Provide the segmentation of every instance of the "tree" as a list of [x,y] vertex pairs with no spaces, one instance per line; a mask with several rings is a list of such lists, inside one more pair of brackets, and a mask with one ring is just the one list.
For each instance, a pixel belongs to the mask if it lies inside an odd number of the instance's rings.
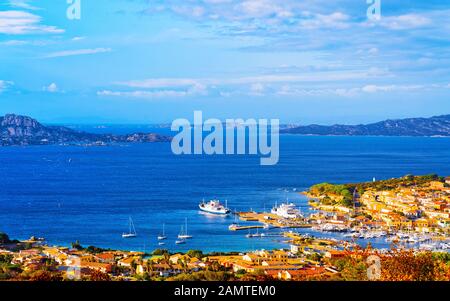
[[200,259],[204,256],[202,251],[200,250],[190,250],[186,253],[190,258],[195,257]]
[[109,275],[100,271],[95,270],[91,275],[90,279],[92,280],[90,281],[109,281],[111,280]]
[[76,242],[72,242],[71,245],[72,248],[78,250],[82,250],[83,248],[79,241],[77,240]]
[[161,255],[169,254],[169,251],[165,249],[157,249],[153,251],[152,255],[158,256]]
[[47,282],[54,281],[62,281],[62,278],[60,274],[58,273],[53,273],[49,271],[41,270],[39,270],[32,274],[30,280],[33,281]]
[[442,267],[439,263],[439,261],[434,259],[431,252],[426,252],[415,254],[413,250],[395,250],[391,252],[390,256],[386,256],[382,259],[381,280],[386,281],[429,281],[444,280],[448,270],[442,270]]
[[10,241],[9,236],[5,233],[0,233],[0,242],[1,244],[5,244],[10,243]]

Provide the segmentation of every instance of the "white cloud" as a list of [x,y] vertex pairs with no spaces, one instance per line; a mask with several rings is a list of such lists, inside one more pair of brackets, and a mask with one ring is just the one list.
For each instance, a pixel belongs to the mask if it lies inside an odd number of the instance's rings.
[[43,91],[50,92],[50,93],[54,93],[59,91],[58,87],[56,83],[51,83],[51,84],[45,87],[43,87]]
[[45,58],[50,58],[65,57],[70,56],[87,55],[101,53],[105,53],[110,52],[113,50],[110,48],[97,48],[93,49],[85,49],[71,50],[56,52],[51,53],[45,56]]
[[86,37],[81,36],[78,36],[74,37],[70,40],[75,41],[80,41],[85,39]]
[[202,95],[206,94],[206,90],[199,88],[192,88],[194,89],[182,90],[166,90],[146,91],[142,90],[132,91],[114,91],[108,90],[98,91],[97,94],[99,96],[115,97],[138,98],[143,98],[147,99],[160,98],[178,98],[191,96]]
[[135,80],[136,81],[120,82],[116,84],[122,85],[134,88],[166,88],[175,87],[192,86],[198,84],[203,80],[199,79],[175,78],[153,78],[155,79]]
[[421,90],[426,89],[440,89],[444,87],[442,84],[422,85],[393,85],[367,85],[360,87],[343,87],[333,88],[329,87],[313,88],[306,88],[302,86],[294,85],[284,85],[276,91],[275,95],[293,97],[300,96],[325,96],[334,95],[342,97],[353,97],[360,96],[364,94],[369,94],[393,92],[404,92]]
[[0,45],[9,46],[19,46],[28,44],[28,42],[27,41],[19,40],[7,40],[9,41],[0,42]]
[[262,96],[264,95],[265,87],[263,84],[259,83],[255,83],[250,86],[250,95],[258,96]]
[[28,34],[37,34],[46,33],[53,34],[62,33],[65,31],[54,26],[49,26],[41,24],[42,17],[25,11],[9,10],[11,11],[0,11],[0,33],[7,34],[15,35]]
[[291,17],[294,15],[289,8],[274,3],[274,1],[264,0],[247,0],[238,4],[234,7],[235,11],[241,13],[240,18],[262,18],[271,17],[286,18]]
[[40,8],[34,6],[28,3],[31,1],[25,0],[10,0],[9,2],[9,6],[14,7],[31,10],[39,10]]
[[339,12],[335,12],[327,15],[321,14],[314,14],[309,18],[304,19],[299,22],[301,28],[308,29],[318,29],[323,28],[340,29],[344,29],[349,27],[351,23],[350,22],[350,17],[343,13]]
[[[115,91],[107,90],[99,92],[98,95],[105,96],[144,97],[152,98],[161,97],[177,97],[197,95],[204,95],[213,93],[224,96],[236,95],[261,96],[273,94],[280,95],[292,95],[298,93],[297,88],[291,90],[286,87],[302,84],[341,82],[351,80],[355,80],[385,77],[388,72],[378,69],[369,69],[367,70],[320,71],[314,72],[304,72],[301,74],[269,74],[256,76],[252,76],[228,78],[154,78],[121,82],[116,82],[115,85],[122,86],[136,90],[134,91]],[[310,90],[307,94],[318,94],[319,92]],[[344,91],[337,91],[338,94],[344,94]],[[302,95],[305,88],[300,88]],[[335,93],[329,90],[325,93]],[[285,87],[284,91],[281,87]]]
[[229,78],[158,78],[120,82],[116,83],[116,84],[133,88],[149,89],[162,88],[184,87],[198,85],[206,86],[243,85],[248,85],[259,84],[257,85],[283,83],[312,82],[343,81],[353,79],[358,79],[385,76],[386,72],[370,70],[353,70],[337,71],[313,72],[302,74],[272,74],[257,76],[253,76]]
[[422,85],[367,85],[363,87],[362,86],[361,91],[367,93],[387,92],[396,91],[409,91],[421,89],[426,88]]
[[379,53],[379,49],[375,47],[373,47],[368,50],[368,54],[373,55],[377,54]]
[[415,14],[403,14],[405,15],[393,16],[383,16],[379,22],[368,22],[364,25],[369,26],[374,26],[379,25],[388,29],[393,30],[402,30],[413,29],[427,26],[432,24],[432,20],[427,15]]
[[[184,97],[206,95],[208,92],[207,87],[198,83],[196,83],[183,89],[164,89],[146,90],[124,91],[114,91],[108,90],[98,91],[97,94],[99,96],[115,97],[138,98],[152,99],[157,98],[180,98]],[[177,88],[174,85],[173,88]]]
[[0,80],[0,93],[4,92],[7,88],[13,85],[14,83],[11,81]]

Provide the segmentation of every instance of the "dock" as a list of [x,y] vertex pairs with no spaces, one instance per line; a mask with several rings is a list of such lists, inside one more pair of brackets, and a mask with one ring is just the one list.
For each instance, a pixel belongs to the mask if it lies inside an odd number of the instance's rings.
[[239,226],[229,227],[230,231],[238,231],[243,230],[258,229],[262,229],[263,227],[264,226],[256,225],[247,225],[245,226]]
[[283,218],[275,214],[264,212],[260,213],[254,212],[241,212],[237,214],[241,220],[248,222],[257,222],[268,225],[272,228],[308,228],[312,226],[311,224],[308,224],[301,220]]

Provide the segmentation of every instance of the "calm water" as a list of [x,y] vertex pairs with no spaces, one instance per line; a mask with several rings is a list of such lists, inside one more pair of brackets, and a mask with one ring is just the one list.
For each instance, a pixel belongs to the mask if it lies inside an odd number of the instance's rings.
[[[51,146],[0,148],[0,231],[9,233],[11,237],[23,239],[33,235],[45,237],[51,244],[67,245],[77,239],[84,245],[94,245],[102,247],[149,251],[158,247],[156,237],[165,222],[168,239],[164,247],[173,250],[202,249],[206,251],[239,251],[286,246],[281,238],[247,239],[244,232],[228,232],[228,225],[233,222],[234,217],[217,217],[199,213],[197,206],[202,199],[217,198],[228,201],[229,207],[238,210],[262,210],[288,198],[299,205],[305,213],[308,209],[304,198],[297,193],[316,183],[328,181],[333,183],[367,181],[400,176],[411,173],[416,174],[438,173],[442,175],[450,175],[450,139],[445,138],[375,137],[307,137],[286,135],[281,137],[279,165],[260,167],[259,157],[229,156],[173,156],[170,150],[170,144],[149,144],[92,148]],[[188,232],[195,237],[185,245],[175,246],[174,241],[185,218],[188,218]],[[122,239],[121,234],[128,229],[128,218],[132,216],[139,236],[134,239]]]

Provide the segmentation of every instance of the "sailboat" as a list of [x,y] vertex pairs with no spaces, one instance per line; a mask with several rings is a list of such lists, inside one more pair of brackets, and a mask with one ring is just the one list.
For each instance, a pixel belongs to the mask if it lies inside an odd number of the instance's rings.
[[175,241],[175,245],[176,243],[177,245],[180,244],[185,244],[186,243],[186,239],[179,239]]
[[165,224],[163,224],[163,230],[162,234],[158,235],[158,240],[166,240],[167,238],[167,236],[165,234]]
[[237,214],[235,210],[234,214],[235,218],[234,217],[234,222],[231,224],[230,224],[228,228],[230,229],[228,230],[235,231],[240,227],[241,227],[238,222],[237,219]]
[[122,234],[122,238],[132,238],[137,237],[137,235],[132,218],[130,216],[129,221],[129,231],[128,233],[124,233]]
[[266,235],[263,233],[259,233],[259,228],[257,228],[256,231],[256,233],[252,234],[250,233],[245,236],[248,238],[262,237]]
[[183,232],[183,228],[182,226],[181,231],[179,235],[178,236],[179,239],[189,239],[193,237],[192,235],[188,235],[187,226],[187,217],[185,220],[185,227]]
[[184,234],[182,233],[184,233],[183,226],[181,226],[180,235],[179,233],[178,238],[175,242],[175,244],[179,245],[180,244],[185,244],[186,242],[186,238],[184,238]]

